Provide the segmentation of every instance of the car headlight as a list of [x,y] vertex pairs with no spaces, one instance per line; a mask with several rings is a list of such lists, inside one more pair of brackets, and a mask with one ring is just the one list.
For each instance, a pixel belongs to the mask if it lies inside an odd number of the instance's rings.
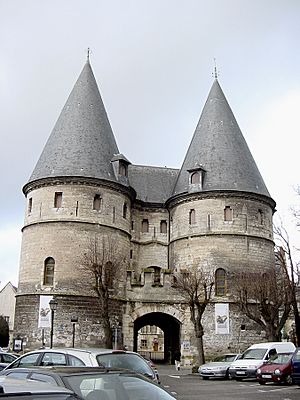
[[278,369],[277,368],[274,372],[274,374],[279,375],[281,374],[281,371]]
[[261,368],[257,369],[257,373],[260,374],[261,374],[261,369],[259,369]]

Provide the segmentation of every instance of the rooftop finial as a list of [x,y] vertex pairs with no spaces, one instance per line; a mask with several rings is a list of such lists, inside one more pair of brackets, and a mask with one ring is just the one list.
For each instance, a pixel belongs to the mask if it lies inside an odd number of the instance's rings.
[[212,74],[215,79],[217,79],[219,75],[219,71],[217,69],[216,58],[214,58],[214,70]]
[[87,49],[87,60],[88,64],[90,60],[90,54],[91,52],[89,46]]

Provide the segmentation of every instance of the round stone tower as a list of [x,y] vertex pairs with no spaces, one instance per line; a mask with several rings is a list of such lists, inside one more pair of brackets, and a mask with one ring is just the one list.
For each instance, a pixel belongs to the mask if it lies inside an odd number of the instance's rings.
[[[24,340],[29,348],[39,347],[42,343],[49,344],[49,315],[43,315],[53,295],[59,304],[55,316],[57,328],[54,333],[55,344],[71,345],[72,320],[80,317],[81,321],[77,345],[100,345],[103,338],[97,298],[92,288],[93,284],[91,274],[81,266],[87,250],[99,235],[113,241],[122,253],[129,259],[131,218],[131,203],[136,193],[128,186],[128,160],[120,154],[89,62],[84,67],[64,107],[29,180],[23,189],[27,203],[23,230],[18,293],[16,303],[16,322],[17,332]],[[113,313],[118,316],[120,309],[116,303]],[[124,267],[123,280],[126,280],[126,267]],[[125,295],[121,288],[120,296]]]

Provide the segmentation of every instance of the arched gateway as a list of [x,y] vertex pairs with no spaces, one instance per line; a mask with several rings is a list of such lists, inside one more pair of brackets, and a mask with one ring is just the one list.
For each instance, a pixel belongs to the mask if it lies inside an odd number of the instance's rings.
[[138,351],[138,333],[140,329],[144,327],[149,325],[153,325],[158,327],[162,330],[164,334],[163,347],[163,357],[162,361],[174,363],[174,355],[180,348],[180,341],[181,325],[180,321],[176,318],[165,313],[159,312],[153,312],[144,315],[138,318],[134,322],[134,351]]

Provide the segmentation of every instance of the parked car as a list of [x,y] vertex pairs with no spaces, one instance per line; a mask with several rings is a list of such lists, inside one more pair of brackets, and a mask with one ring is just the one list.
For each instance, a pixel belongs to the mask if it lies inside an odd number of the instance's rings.
[[82,399],[71,390],[64,387],[54,386],[48,383],[43,382],[39,381],[29,381],[25,379],[21,383],[19,379],[15,379],[11,377],[5,376],[0,376],[0,399],[20,400],[23,398],[27,400],[78,400]]
[[272,357],[263,365],[257,369],[256,376],[259,383],[263,385],[268,382],[281,383],[292,384],[292,380],[291,376],[292,366],[291,361],[293,353],[290,352],[286,353],[279,353]]
[[59,386],[65,387],[73,391],[79,396],[87,400],[114,400],[135,399],[152,400],[156,399],[165,400],[176,400],[173,396],[160,386],[142,375],[125,369],[118,369],[94,367],[37,367],[8,369],[1,372],[1,375],[6,375],[23,381],[27,379],[43,382],[47,382]]
[[278,353],[289,352],[294,352],[296,348],[292,342],[265,342],[252,345],[244,352],[242,354],[239,359],[235,361],[230,365],[229,370],[229,376],[234,379],[239,380],[251,378],[256,378],[256,373],[257,369],[261,367],[265,363],[272,357]]
[[19,357],[15,355],[10,353],[0,351],[0,370],[4,369],[5,367],[18,358]]
[[8,369],[32,366],[98,366],[118,368],[123,368],[137,372],[155,381],[159,381],[158,374],[152,369],[144,358],[137,353],[129,351],[106,349],[85,349],[63,348],[56,348],[54,349],[42,349],[26,353],[5,368],[5,370]]
[[221,356],[216,357],[213,361],[202,365],[198,368],[198,371],[200,375],[203,379],[216,378],[223,378],[227,379],[228,377],[228,370],[231,363],[239,358],[240,354],[233,353],[229,353]]
[[292,357],[291,363],[292,375],[291,373],[292,378],[292,382],[296,384],[300,385],[300,347],[298,348],[297,348]]

